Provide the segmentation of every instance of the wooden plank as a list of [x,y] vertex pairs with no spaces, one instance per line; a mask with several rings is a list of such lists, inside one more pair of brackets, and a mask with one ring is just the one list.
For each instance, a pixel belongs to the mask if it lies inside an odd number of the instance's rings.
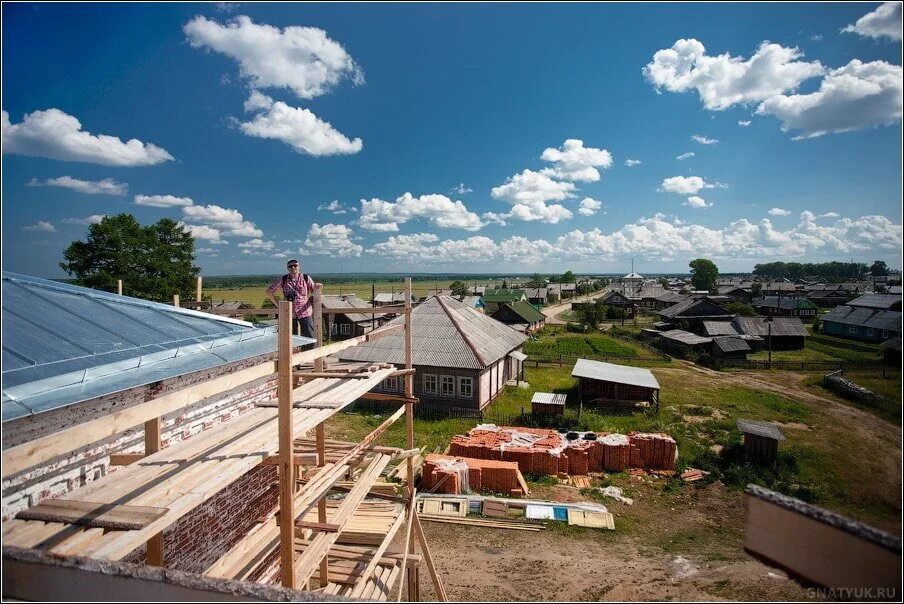
[[272,362],[267,362],[256,366],[219,377],[204,383],[183,389],[113,413],[4,450],[2,454],[4,476],[9,476],[67,453],[135,427],[146,421],[159,417],[212,396],[238,387],[274,373],[276,365]]
[[[324,425],[320,423],[315,430],[315,438],[318,466],[324,466],[326,462],[325,429]],[[321,561],[320,570],[320,584],[322,588],[329,584],[329,566],[327,556],[324,556]],[[322,524],[326,523],[327,517],[327,503],[324,496],[318,502],[318,523]],[[336,532],[341,528],[337,525],[332,525],[337,527]]]
[[[315,466],[317,463],[317,457],[316,453],[295,453],[293,456],[293,463],[297,466]],[[281,459],[279,455],[275,455],[269,457],[262,461],[260,465],[266,466],[279,465]]]
[[395,314],[400,314],[406,311],[406,307],[401,305],[394,305],[392,306],[373,307],[337,308],[323,308],[322,313],[326,315],[345,314],[351,314],[374,315],[394,313]]
[[[323,331],[322,308],[321,285],[315,284],[314,292],[313,307],[314,336],[315,342],[314,346],[315,350],[323,347]],[[325,362],[323,357],[317,357],[314,362],[314,372],[323,372],[325,368]]]
[[376,569],[384,553],[392,541],[405,518],[404,514],[399,514],[395,521],[386,534],[382,542],[373,555],[367,566],[361,574],[361,578],[349,595],[352,598],[357,598],[361,596]]
[[393,395],[381,393],[369,392],[361,396],[362,399],[374,400],[392,402],[397,402],[401,404],[412,403],[418,403],[419,399],[416,397],[412,397]]
[[202,302],[202,276],[198,275],[197,279],[196,288],[196,302]]
[[280,458],[279,477],[280,557],[281,579],[283,586],[292,589],[296,587],[294,568],[295,554],[293,545],[294,539],[293,525],[295,520],[294,505],[294,488],[295,484],[293,447],[292,398],[292,365],[289,361],[292,357],[292,331],[291,303],[284,300],[279,302],[278,353],[278,384],[277,388],[279,404],[278,422],[279,430],[279,454]]
[[[144,435],[145,456],[151,455],[161,450],[161,418],[158,417],[145,422]],[[146,561],[149,566],[164,566],[164,543],[162,531],[153,536],[147,541],[146,548]],[[175,295],[174,305],[178,307],[179,303],[178,295]]]
[[117,283],[117,294],[119,295],[123,295],[123,280],[118,278]]
[[[339,525],[325,522],[296,521],[295,525],[297,529],[309,529],[321,532],[338,532],[341,528]],[[297,530],[296,535],[297,537]]]
[[421,546],[422,554],[432,581],[438,600],[442,602],[447,602],[448,600],[444,585],[436,570],[434,562],[424,533],[418,516],[415,512],[413,516],[415,533]]
[[[416,513],[416,506],[414,505],[416,492],[415,488],[411,485],[410,490],[410,495],[408,503],[408,513],[405,545],[403,550],[406,554],[402,561],[402,574],[404,574],[407,566],[408,554],[413,553],[412,550],[411,536],[413,531],[414,521],[414,517]],[[411,581],[409,575],[408,587],[409,591],[408,600],[413,601],[414,596],[412,589]],[[400,585],[397,602],[401,602],[402,594],[402,589]]]
[[[407,373],[403,376],[406,398],[413,398],[413,387],[414,373],[413,366],[411,298],[412,289],[411,284],[411,277],[405,277],[405,314],[404,318],[405,328],[404,336],[405,342],[405,369]],[[406,459],[407,483],[410,512],[409,523],[413,523],[413,516],[416,512],[415,500],[414,471],[413,458]],[[417,568],[408,568],[406,576],[408,587],[408,598],[412,601],[420,601],[418,573]],[[406,411],[406,435],[407,449],[414,448],[414,416],[412,403],[407,403],[405,407]],[[410,539],[412,528],[409,525],[406,540],[406,553],[414,554],[414,544]],[[407,557],[403,561],[402,567],[403,572],[407,565]],[[401,588],[398,595],[401,600]]]
[[135,454],[110,454],[110,466],[127,466],[140,460],[147,456],[143,453],[139,453]]
[[18,513],[17,518],[21,520],[39,520],[47,522],[58,522],[90,527],[95,527],[118,530],[137,530],[143,528],[166,514],[169,509],[160,507],[120,505],[83,501],[55,499],[47,500],[38,505]]

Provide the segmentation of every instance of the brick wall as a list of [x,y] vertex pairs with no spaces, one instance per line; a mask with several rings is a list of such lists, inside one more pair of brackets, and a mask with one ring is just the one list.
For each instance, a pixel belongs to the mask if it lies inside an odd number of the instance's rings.
[[[46,499],[57,497],[121,469],[110,465],[110,453],[142,453],[144,449],[144,438],[143,427],[137,427],[96,443],[81,448],[64,457],[15,475],[2,478],[2,521],[8,520],[21,510],[33,506]],[[252,409],[257,402],[272,399],[275,395],[275,379],[267,379],[227,393],[218,395],[181,409],[163,418],[161,441],[163,447],[171,446]]]

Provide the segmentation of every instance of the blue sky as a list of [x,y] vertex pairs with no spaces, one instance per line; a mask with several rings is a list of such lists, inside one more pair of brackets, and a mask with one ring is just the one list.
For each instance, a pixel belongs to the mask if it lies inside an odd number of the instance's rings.
[[203,274],[278,272],[287,256],[298,256],[309,272],[364,271],[623,271],[634,261],[640,272],[686,271],[688,259],[709,256],[725,271],[750,270],[755,262],[884,258],[892,267],[901,265],[901,4],[813,5],[288,5],[279,4],[62,5],[3,4],[3,269],[43,276],[63,276],[57,265],[68,242],[84,237],[90,218],[129,211],[146,224],[168,215],[195,231]]

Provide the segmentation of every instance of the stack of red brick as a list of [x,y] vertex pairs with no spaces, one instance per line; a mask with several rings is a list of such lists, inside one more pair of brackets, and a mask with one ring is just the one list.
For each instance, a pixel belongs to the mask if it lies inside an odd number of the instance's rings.
[[[675,441],[667,434],[633,432],[626,435],[619,434],[597,433],[595,440],[566,440],[565,436],[553,430],[542,429],[502,427],[495,429],[474,429],[466,436],[453,436],[449,452],[453,455],[472,458],[515,461],[523,473],[543,475],[554,475],[561,473],[584,475],[591,471],[622,471],[631,467],[653,469],[674,470],[677,449]],[[512,445],[513,432],[530,435],[535,441],[528,444]]]
[[462,477],[463,472],[457,469],[463,463],[467,465],[467,480],[470,490],[474,492],[489,491],[519,497],[526,494],[526,484],[517,463],[510,461],[500,461],[433,454],[429,454],[423,463],[421,490],[429,493],[437,484],[438,486],[434,492],[448,494],[459,494],[463,492]]

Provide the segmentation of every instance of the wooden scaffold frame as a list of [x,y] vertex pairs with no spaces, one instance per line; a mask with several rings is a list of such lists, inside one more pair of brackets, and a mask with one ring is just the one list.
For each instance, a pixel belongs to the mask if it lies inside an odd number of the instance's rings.
[[[28,599],[39,578],[59,575],[61,555],[67,573],[130,574],[132,565],[119,562],[142,544],[147,544],[147,565],[164,567],[163,531],[259,464],[278,466],[279,505],[203,573],[205,593],[242,592],[232,582],[277,578],[284,588],[309,590],[316,595],[387,600],[398,582],[397,599],[420,600],[419,568],[425,565],[439,601],[448,600],[415,510],[414,439],[411,280],[405,279],[405,306],[355,310],[370,314],[401,313],[405,321],[348,340],[323,345],[322,314],[338,314],[348,309],[322,309],[320,286],[314,292],[315,345],[310,350],[293,351],[291,303],[279,302],[277,362],[262,363],[3,450],[4,473],[8,475],[44,463],[60,455],[144,423],[145,455],[122,455],[120,471],[30,509],[3,524],[4,562],[13,562],[14,573],[3,573],[4,596]],[[169,447],[160,448],[161,417],[190,404],[275,374],[277,378],[277,401],[262,404],[214,430]],[[402,405],[359,443],[342,443],[325,439],[325,420],[393,375],[404,378],[404,396],[393,398]],[[400,369],[387,363],[328,366],[328,356],[342,350],[404,329],[405,365]],[[393,460],[406,464],[406,490],[402,496],[377,489],[379,478]],[[111,581],[107,599],[133,599],[156,574],[134,572],[134,583]],[[377,446],[376,440],[404,414],[406,422],[406,449]],[[390,543],[407,521],[404,551],[390,551]],[[342,540],[344,535],[358,535],[362,530],[366,545],[354,545]],[[79,590],[69,590],[56,595],[65,599],[79,598]],[[52,598],[52,589],[41,581],[42,596]],[[171,570],[160,575],[160,582],[175,580]],[[333,493],[344,493],[341,499],[326,497]],[[44,552],[54,555],[52,565]],[[95,568],[91,561],[104,561]]]

